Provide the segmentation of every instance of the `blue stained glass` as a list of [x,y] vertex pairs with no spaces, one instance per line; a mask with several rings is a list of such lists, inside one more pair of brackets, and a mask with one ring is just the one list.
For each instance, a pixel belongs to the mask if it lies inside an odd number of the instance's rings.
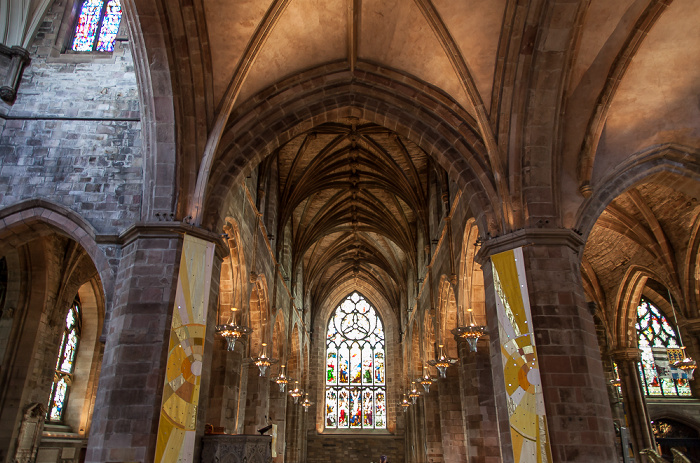
[[[636,326],[638,337],[638,347],[641,351],[641,361],[639,367],[640,376],[645,394],[649,396],[690,396],[691,394],[687,379],[687,375],[681,371],[671,366],[666,354],[663,349],[676,349],[680,346],[675,329],[671,326],[661,311],[647,300],[642,299],[637,309],[637,321]],[[657,350],[661,349],[662,356],[655,357],[652,348]],[[657,360],[662,363],[657,365]]]
[[62,421],[73,372],[75,367],[74,362],[76,355],[79,342],[80,330],[80,308],[79,301],[76,299],[73,306],[68,312],[57,358],[55,377],[52,387],[48,405],[47,418],[51,421]]
[[93,46],[98,29],[103,5],[103,0],[85,0],[82,6],[80,15],[75,30],[73,45],[71,50],[78,51],[92,51]]
[[[386,428],[385,374],[384,339],[383,324],[376,311],[363,296],[354,292],[338,306],[328,323],[326,346],[327,363],[325,371],[326,381],[326,411],[325,428],[381,429]],[[352,388],[342,387],[342,385],[353,384]]]
[[105,0],[85,0],[82,5],[79,17],[75,28],[72,49],[74,51],[85,52],[95,51],[104,52],[111,52],[114,48],[114,44],[120,25],[122,17],[121,0],[109,0],[105,6]]
[[120,0],[110,0],[107,5],[103,19],[99,37],[96,47],[97,52],[98,51],[112,52],[114,48],[114,42],[118,33],[122,14]]

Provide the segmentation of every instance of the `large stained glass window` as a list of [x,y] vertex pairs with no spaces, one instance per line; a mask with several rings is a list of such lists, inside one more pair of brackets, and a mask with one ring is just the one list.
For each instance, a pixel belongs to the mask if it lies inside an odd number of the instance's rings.
[[638,346],[641,351],[641,361],[639,365],[639,372],[645,394],[649,396],[691,396],[687,375],[683,371],[670,366],[674,361],[683,358],[677,333],[660,310],[647,300],[642,299],[637,309],[637,321],[636,326],[638,337]]
[[48,405],[47,419],[54,422],[58,422],[62,421],[70,387],[73,379],[74,365],[76,355],[80,338],[81,317],[79,300],[76,298],[65,319],[65,325],[55,368],[54,380]]
[[325,429],[386,429],[386,394],[385,339],[383,325],[376,311],[363,296],[355,291],[337,307],[328,324],[326,347],[326,364]]
[[84,0],[81,7],[77,23],[75,28],[72,46],[72,50],[83,52],[88,51],[111,52],[114,48],[114,44],[119,28],[122,16],[122,10],[120,0]]

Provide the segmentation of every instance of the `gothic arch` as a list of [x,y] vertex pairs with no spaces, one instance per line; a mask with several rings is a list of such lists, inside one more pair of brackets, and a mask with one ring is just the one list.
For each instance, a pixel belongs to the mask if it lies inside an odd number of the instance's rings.
[[586,240],[599,216],[612,201],[622,193],[635,185],[653,180],[662,183],[666,182],[683,191],[696,192],[700,181],[700,154],[692,148],[675,145],[663,145],[643,150],[630,156],[626,162],[611,172],[598,183],[603,186],[592,191],[592,195],[582,203],[576,215],[574,228],[579,231]]
[[270,312],[266,279],[264,275],[258,275],[251,290],[248,310],[249,326],[253,331],[250,336],[250,352],[257,356],[261,347],[261,343],[269,343],[272,333],[269,332],[272,327],[270,325]]
[[470,218],[465,225],[460,256],[460,265],[458,287],[458,291],[461,308],[458,305],[458,322],[460,326],[464,326],[469,323],[468,316],[468,311],[472,310],[477,325],[486,325],[485,300],[483,273],[479,264],[474,260],[477,252],[477,242],[479,238],[479,231],[474,219]]
[[435,159],[465,190],[465,196],[476,203],[477,219],[484,229],[501,230],[503,221],[498,193],[493,185],[494,180],[488,168],[485,150],[471,117],[446,95],[407,75],[366,63],[360,63],[352,77],[346,73],[342,62],[298,74],[253,97],[233,112],[213,163],[216,168],[209,179],[206,196],[200,199],[196,198],[191,209],[203,211],[203,226],[214,227],[221,220],[220,215],[230,200],[228,196],[232,186],[245,174],[272,152],[295,136],[322,123],[346,116],[360,117],[386,127],[414,142]]
[[97,233],[92,225],[75,212],[60,205],[41,199],[36,200],[24,201],[4,209],[0,211],[0,255],[11,249],[16,249],[34,239],[46,236],[55,233],[65,236],[76,242],[89,256],[100,275],[101,290],[108,304],[113,294],[116,269],[112,267],[104,253],[95,240]]
[[447,355],[453,358],[457,357],[457,343],[450,330],[457,327],[457,314],[458,310],[454,290],[451,283],[446,275],[442,275],[438,286],[439,296],[438,302],[439,312],[438,324],[439,328],[437,337],[439,343],[443,344]]

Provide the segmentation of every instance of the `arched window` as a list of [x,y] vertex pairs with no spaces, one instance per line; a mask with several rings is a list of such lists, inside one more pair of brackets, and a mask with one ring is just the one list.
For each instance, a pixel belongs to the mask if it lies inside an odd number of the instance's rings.
[[83,52],[87,51],[110,52],[114,50],[114,44],[120,25],[122,14],[122,10],[120,0],[84,0],[81,7],[79,17],[74,31],[74,35],[71,50]]
[[376,311],[360,293],[353,292],[335,310],[329,321],[327,331],[326,352],[325,429],[386,429],[386,393],[384,333],[383,324]]
[[74,364],[80,338],[81,322],[80,303],[77,297],[66,317],[64,331],[62,337],[59,351],[55,368],[54,380],[48,405],[47,420],[54,422],[61,422],[63,419],[64,412],[68,398],[70,386],[73,380]]
[[671,360],[682,359],[682,353],[676,332],[659,309],[647,300],[642,299],[637,309],[637,321],[636,326],[638,337],[638,346],[641,351],[641,361],[639,365],[639,372],[645,394],[649,396],[692,396],[686,374],[680,370],[672,367]]

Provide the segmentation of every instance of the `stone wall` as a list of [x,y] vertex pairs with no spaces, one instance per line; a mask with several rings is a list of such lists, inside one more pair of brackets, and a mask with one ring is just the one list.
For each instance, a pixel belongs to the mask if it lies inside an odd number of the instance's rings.
[[139,99],[133,63],[128,41],[121,35],[113,53],[85,54],[61,52],[68,28],[67,16],[73,0],[56,0],[49,9],[29,50],[32,61],[24,72],[16,100],[12,106],[0,101],[0,208],[28,199],[42,198],[65,206],[79,213],[101,232],[114,234],[140,218],[143,177]]
[[307,463],[349,462],[368,463],[372,462],[378,463],[381,455],[387,455],[389,463],[404,463],[404,437],[388,436],[342,436],[309,434],[307,442]]

